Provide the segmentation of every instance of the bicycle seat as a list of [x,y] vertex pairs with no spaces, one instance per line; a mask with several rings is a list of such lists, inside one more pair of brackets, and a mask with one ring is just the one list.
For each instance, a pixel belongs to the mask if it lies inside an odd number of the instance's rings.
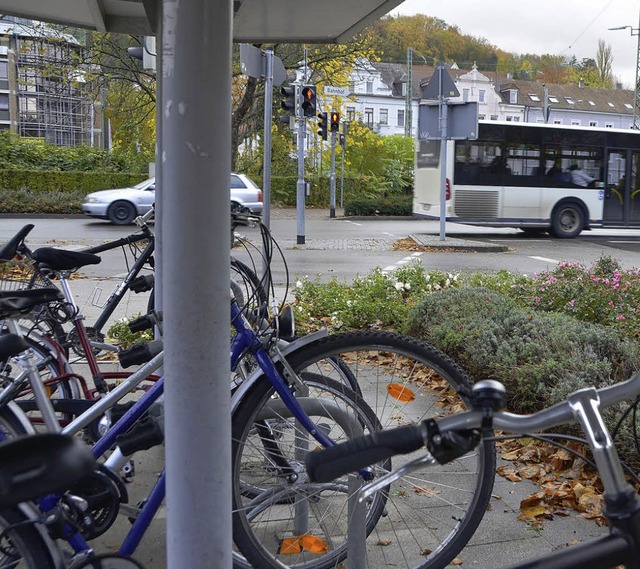
[[34,228],[34,224],[27,224],[12,238],[3,245],[0,249],[0,262],[9,261],[16,255],[21,244],[29,232]]
[[57,301],[64,300],[64,295],[58,288],[36,288],[17,291],[0,291],[0,318],[7,318],[19,315],[23,313],[28,312],[34,307],[41,304]]
[[3,334],[0,338],[0,362],[28,349],[29,345],[24,338],[15,334]]
[[101,258],[94,254],[78,251],[69,251],[47,247],[43,247],[34,251],[32,255],[37,262],[55,271],[73,271],[85,266],[101,263]]
[[88,446],[76,439],[64,435],[47,433],[7,441],[0,444],[0,509],[52,493],[64,491],[95,468],[95,460]]

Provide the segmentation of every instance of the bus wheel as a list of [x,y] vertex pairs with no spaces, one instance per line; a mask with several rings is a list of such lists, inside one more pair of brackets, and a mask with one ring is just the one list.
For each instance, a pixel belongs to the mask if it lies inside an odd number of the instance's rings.
[[582,230],[585,223],[585,215],[582,206],[575,202],[566,202],[558,205],[553,212],[551,222],[551,231],[552,235],[558,238],[575,238]]

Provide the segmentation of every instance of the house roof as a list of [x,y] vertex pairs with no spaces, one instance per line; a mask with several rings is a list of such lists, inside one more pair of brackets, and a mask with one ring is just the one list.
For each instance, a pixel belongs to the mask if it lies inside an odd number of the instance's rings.
[[[550,108],[568,110],[598,112],[633,115],[634,94],[633,90],[615,89],[601,89],[584,87],[574,84],[547,84]],[[544,100],[544,84],[540,82],[510,79],[506,75],[488,71],[478,71],[479,78],[485,77],[501,96],[504,103],[509,103],[509,90],[515,89],[519,92],[518,103],[526,106],[542,108]],[[371,64],[380,72],[382,80],[392,89],[393,96],[402,96],[401,84],[406,81],[407,69],[405,64],[380,62]],[[423,91],[437,67],[415,64],[412,68],[412,97],[418,99],[422,98]],[[448,68],[448,72],[454,81],[474,71],[454,68]]]

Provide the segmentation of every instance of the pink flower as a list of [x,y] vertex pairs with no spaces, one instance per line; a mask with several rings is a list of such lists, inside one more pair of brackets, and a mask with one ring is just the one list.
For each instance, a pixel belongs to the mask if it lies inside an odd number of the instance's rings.
[[535,297],[535,301],[537,305],[538,304],[541,302],[541,298],[539,297]]
[[614,302],[612,301],[610,301],[608,302],[609,306],[614,307]]
[[574,307],[575,303],[575,300],[571,299],[573,300],[570,300],[568,304],[569,304],[570,307]]
[[626,319],[624,315],[623,314],[619,314],[616,318],[617,321],[624,320]]

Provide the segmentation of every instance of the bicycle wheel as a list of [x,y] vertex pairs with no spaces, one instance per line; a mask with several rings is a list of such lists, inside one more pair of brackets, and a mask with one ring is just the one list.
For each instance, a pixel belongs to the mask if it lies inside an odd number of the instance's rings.
[[46,530],[39,527],[35,521],[23,511],[26,505],[0,510],[0,569],[59,569],[63,567],[61,555],[54,544],[46,534]]
[[[81,393],[76,381],[68,378],[58,379],[63,373],[59,368],[56,354],[52,353],[48,345],[38,341],[35,337],[26,337],[32,359],[36,366],[41,380],[46,384],[47,393],[51,399],[66,399],[81,398]],[[33,395],[27,380],[21,385],[16,383],[22,376],[24,369],[20,364],[17,358],[11,358],[0,362],[0,384],[6,389],[11,389],[15,390],[14,400],[27,411],[27,414],[34,424],[42,424],[42,416],[35,406]],[[70,413],[58,412],[56,416],[61,424],[74,418]]]
[[[424,467],[393,483],[389,489],[386,513],[366,540],[367,569],[394,567],[439,569],[446,566],[462,549],[472,536],[483,516],[490,498],[494,480],[496,459],[494,443],[483,442],[476,450],[447,465],[434,467]],[[365,331],[330,336],[308,345],[286,357],[296,372],[309,371],[331,377],[335,375],[335,366],[327,363],[328,357],[337,356],[350,367],[360,386],[363,399],[373,410],[385,429],[457,412],[463,409],[470,393],[471,381],[453,361],[432,347],[411,338],[387,332]],[[393,458],[393,470],[424,454],[424,450]],[[385,473],[376,467],[375,475]]]
[[[274,394],[274,388],[264,379],[255,384],[239,405],[232,419],[234,540],[238,549],[253,567],[282,567],[281,562],[292,568],[316,568],[333,567],[345,558],[347,553],[346,535],[349,513],[348,504],[349,488],[347,479],[325,484],[311,484],[307,479],[303,461],[306,453],[318,447],[318,443],[303,429]],[[305,409],[316,425],[335,441],[378,430],[381,425],[369,407],[361,401],[359,407],[355,403],[357,395],[342,383],[315,373],[303,373],[302,377],[308,394],[303,394],[310,406]],[[367,533],[371,531],[382,514],[386,500],[386,492],[378,492],[366,506],[365,522]]]

